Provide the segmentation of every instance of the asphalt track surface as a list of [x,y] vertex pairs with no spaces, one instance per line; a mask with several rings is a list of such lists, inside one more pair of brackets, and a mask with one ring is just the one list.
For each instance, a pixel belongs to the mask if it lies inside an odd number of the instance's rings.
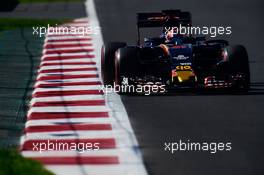
[[[142,151],[146,167],[151,175],[173,175],[177,174],[184,175],[207,175],[211,174],[218,175],[233,175],[237,174],[244,175],[260,175],[264,174],[263,162],[264,162],[264,130],[263,126],[264,122],[264,75],[263,32],[263,1],[259,0],[233,0],[211,1],[181,0],[176,1],[170,0],[135,0],[131,1],[125,0],[96,0],[95,3],[105,42],[110,41],[127,41],[130,45],[136,42],[136,12],[158,11],[162,9],[176,8],[191,11],[193,16],[193,25],[204,26],[232,26],[232,35],[221,37],[228,40],[232,43],[239,43],[246,46],[250,58],[251,80],[251,90],[248,95],[216,94],[194,94],[188,93],[164,96],[123,96],[122,99],[128,113],[129,117]],[[232,142],[232,150],[228,152],[219,152],[215,154],[211,154],[207,152],[177,152],[173,154],[164,151],[164,142],[177,142],[181,139],[186,141],[188,139],[194,142]]]

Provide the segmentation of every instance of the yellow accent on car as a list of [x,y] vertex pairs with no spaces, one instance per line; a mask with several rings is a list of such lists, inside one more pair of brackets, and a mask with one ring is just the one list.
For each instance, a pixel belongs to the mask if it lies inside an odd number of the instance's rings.
[[178,80],[180,83],[185,82],[189,82],[187,81],[193,80],[194,76],[195,77],[192,71],[188,70],[190,71],[177,71],[177,76]]

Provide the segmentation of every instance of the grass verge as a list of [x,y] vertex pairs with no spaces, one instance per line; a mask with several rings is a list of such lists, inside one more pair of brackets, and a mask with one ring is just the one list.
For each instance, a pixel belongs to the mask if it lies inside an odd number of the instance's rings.
[[13,150],[5,150],[1,149],[0,152],[0,175],[52,175],[54,174],[44,168],[42,164],[34,160],[22,157],[17,151]]
[[0,18],[0,31],[4,30],[17,29],[15,28],[26,27],[34,27],[47,26],[49,24],[51,26],[53,26],[57,24],[61,24],[70,20],[62,20],[44,19],[27,19],[9,18]]

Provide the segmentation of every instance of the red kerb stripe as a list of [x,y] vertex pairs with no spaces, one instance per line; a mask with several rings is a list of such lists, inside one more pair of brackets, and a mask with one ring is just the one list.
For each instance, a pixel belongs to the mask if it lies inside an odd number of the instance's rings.
[[48,39],[47,42],[60,42],[75,41],[89,41],[93,39],[89,38],[70,38],[72,39],[68,38],[70,39]]
[[56,119],[79,118],[105,118],[109,117],[108,112],[71,112],[67,113],[63,112],[33,112],[29,115],[28,116],[28,120],[33,120],[50,119]]
[[39,73],[58,73],[69,72],[84,71],[97,71],[97,68],[96,67],[93,67],[89,68],[83,68],[69,69],[48,69],[39,71]]
[[32,107],[39,107],[56,106],[94,106],[105,105],[105,101],[103,100],[78,100],[74,101],[58,101],[42,102],[37,102],[32,105]]
[[98,81],[93,81],[95,82],[69,82],[57,83],[41,84],[36,85],[35,88],[50,88],[54,87],[67,86],[79,86],[88,85],[86,86],[93,85],[102,85],[102,83]]
[[101,90],[78,90],[80,91],[76,90],[71,90],[73,91],[51,91],[41,92],[37,92],[33,94],[33,97],[37,98],[40,97],[46,97],[61,96],[65,96],[82,95],[94,95],[103,94],[103,91]]
[[61,62],[49,63],[45,63],[41,64],[41,67],[46,66],[50,66],[63,65],[61,66],[66,65],[96,65],[96,62],[92,61],[89,61],[85,62]]
[[32,157],[32,159],[42,162],[43,164],[50,165],[64,165],[89,164],[96,165],[115,164],[119,164],[119,161],[117,156],[97,156],[91,157],[93,156],[85,157],[81,156],[79,157]]
[[47,49],[57,48],[72,47],[83,47],[92,46],[92,44],[90,43],[78,43],[74,44],[48,44],[43,47]]

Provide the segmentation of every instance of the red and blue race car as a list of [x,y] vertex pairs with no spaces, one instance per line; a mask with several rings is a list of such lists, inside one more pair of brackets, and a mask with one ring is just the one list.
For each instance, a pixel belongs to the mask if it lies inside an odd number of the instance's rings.
[[[158,13],[141,13],[137,14],[138,37],[138,42],[135,46],[130,46],[122,42],[111,42],[106,44],[102,47],[101,58],[101,72],[104,85],[114,85],[124,86],[131,85],[135,86],[148,84],[149,85],[162,85],[168,91],[174,89],[190,88],[193,89],[229,89],[247,92],[250,84],[250,75],[248,57],[245,47],[241,45],[229,45],[228,41],[224,40],[208,40],[204,37],[195,37],[191,35],[181,35],[173,32],[174,28],[180,26],[191,26],[191,13],[178,10],[164,10]],[[144,42],[141,44],[140,32],[140,28],[156,27],[161,28],[161,36],[149,38],[144,38]]]

